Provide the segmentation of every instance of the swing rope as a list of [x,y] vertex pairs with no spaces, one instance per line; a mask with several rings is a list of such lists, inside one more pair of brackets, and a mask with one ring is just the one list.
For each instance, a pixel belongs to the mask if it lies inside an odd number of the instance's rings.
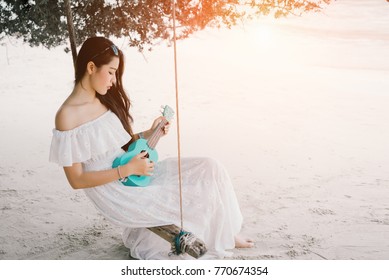
[[177,129],[177,139],[178,161],[178,166],[179,184],[180,206],[180,213],[181,227],[181,231],[183,228],[183,224],[182,191],[182,187],[181,164],[181,153],[180,134],[179,101],[178,96],[179,98],[178,91],[178,80],[177,61],[176,30],[176,5],[175,0],[172,0],[173,23],[173,31],[174,53],[174,63],[175,83],[176,103],[176,107]]
[[178,172],[179,186],[180,208],[180,214],[181,228],[179,233],[175,237],[172,244],[172,254],[179,255],[186,252],[190,247],[196,239],[192,233],[183,230],[183,212],[182,189],[181,163],[181,154],[180,131],[179,107],[178,82],[177,57],[177,52],[176,39],[177,41],[176,32],[176,1],[172,0],[173,27],[173,33],[174,55],[174,60],[175,82],[176,104],[177,132],[177,146],[178,156]]

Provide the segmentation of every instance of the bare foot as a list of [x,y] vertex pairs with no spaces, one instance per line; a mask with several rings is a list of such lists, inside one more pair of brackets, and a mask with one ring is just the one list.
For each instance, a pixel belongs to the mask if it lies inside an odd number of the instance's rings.
[[252,239],[243,237],[239,235],[238,235],[236,236],[235,237],[235,248],[252,248],[254,245],[254,243]]

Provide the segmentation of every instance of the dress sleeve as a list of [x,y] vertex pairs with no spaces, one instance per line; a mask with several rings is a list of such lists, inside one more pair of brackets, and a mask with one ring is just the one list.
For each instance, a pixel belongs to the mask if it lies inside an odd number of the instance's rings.
[[54,129],[52,139],[50,151],[49,161],[59,164],[61,166],[72,166],[72,163],[83,162],[91,158],[90,140],[87,134],[82,132],[74,131],[59,131]]
[[61,131],[54,129],[52,139],[50,150],[49,161],[56,163],[61,166],[72,166],[73,163],[81,163],[91,159],[96,158],[100,155],[119,148],[126,144],[131,139],[130,135],[126,132],[118,119],[113,117],[107,118],[103,121],[95,122],[67,131]]

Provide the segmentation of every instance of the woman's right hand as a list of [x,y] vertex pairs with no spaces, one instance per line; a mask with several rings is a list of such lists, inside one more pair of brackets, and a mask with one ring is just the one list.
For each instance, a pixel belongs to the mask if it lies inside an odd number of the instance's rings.
[[146,157],[147,153],[146,151],[141,153],[140,153],[132,158],[125,166],[126,170],[128,170],[128,175],[125,177],[132,175],[151,176],[154,169],[154,162],[151,161]]

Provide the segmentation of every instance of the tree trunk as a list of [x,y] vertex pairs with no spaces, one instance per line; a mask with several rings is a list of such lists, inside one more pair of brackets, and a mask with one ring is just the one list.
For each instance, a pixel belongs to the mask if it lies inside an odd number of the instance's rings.
[[75,66],[76,61],[77,57],[77,51],[76,47],[75,34],[73,20],[70,2],[70,0],[64,0],[65,5],[65,9],[67,20],[67,24],[69,36],[70,46],[71,44],[71,49],[73,60],[73,65]]

